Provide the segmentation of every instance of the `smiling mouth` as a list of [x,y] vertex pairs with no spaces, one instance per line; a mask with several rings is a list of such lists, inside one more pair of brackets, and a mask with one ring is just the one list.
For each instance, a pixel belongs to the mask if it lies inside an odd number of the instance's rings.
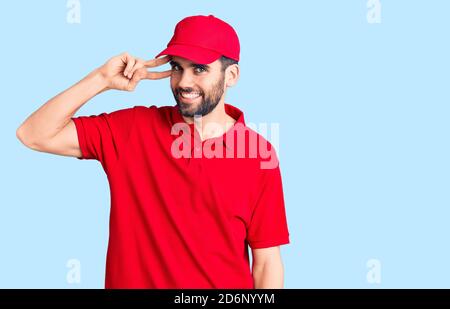
[[199,98],[201,97],[201,93],[197,92],[185,93],[181,92],[183,93],[179,93],[179,98],[183,101],[190,102],[194,101]]

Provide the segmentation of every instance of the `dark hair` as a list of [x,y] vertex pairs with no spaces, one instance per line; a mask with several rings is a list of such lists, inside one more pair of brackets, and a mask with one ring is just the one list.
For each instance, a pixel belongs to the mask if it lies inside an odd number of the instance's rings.
[[226,68],[234,64],[238,64],[238,61],[235,60],[227,57],[225,56],[221,56],[219,59],[221,63],[222,67],[222,73],[225,72]]

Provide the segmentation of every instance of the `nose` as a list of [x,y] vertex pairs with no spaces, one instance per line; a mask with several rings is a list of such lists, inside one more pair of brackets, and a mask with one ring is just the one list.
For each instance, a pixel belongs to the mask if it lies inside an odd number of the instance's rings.
[[183,89],[184,90],[188,91],[193,90],[194,81],[194,77],[193,74],[192,74],[186,70],[183,72],[182,72],[178,85],[178,87]]

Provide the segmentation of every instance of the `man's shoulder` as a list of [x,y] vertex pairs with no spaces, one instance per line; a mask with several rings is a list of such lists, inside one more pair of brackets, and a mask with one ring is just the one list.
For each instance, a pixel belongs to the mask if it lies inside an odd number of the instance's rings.
[[165,115],[169,115],[172,113],[175,108],[175,106],[161,106],[151,105],[147,106],[141,105],[137,105],[132,108],[133,109],[134,109],[136,113],[141,114],[147,115],[150,114],[156,114],[164,116]]
[[129,108],[129,110],[132,110],[134,115],[133,119],[134,123],[138,123],[139,125],[143,124],[147,125],[152,122],[155,125],[166,124],[171,122],[172,117],[175,106],[162,106],[150,105],[146,106],[142,105],[136,105],[133,107]]

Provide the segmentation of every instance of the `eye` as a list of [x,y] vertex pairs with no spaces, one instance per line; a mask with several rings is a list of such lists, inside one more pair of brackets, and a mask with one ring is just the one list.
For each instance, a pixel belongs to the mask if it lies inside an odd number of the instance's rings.
[[206,72],[206,69],[202,67],[196,67],[194,70],[197,72],[195,73],[199,73]]
[[179,71],[175,68],[178,68],[178,65],[172,65],[172,70]]

